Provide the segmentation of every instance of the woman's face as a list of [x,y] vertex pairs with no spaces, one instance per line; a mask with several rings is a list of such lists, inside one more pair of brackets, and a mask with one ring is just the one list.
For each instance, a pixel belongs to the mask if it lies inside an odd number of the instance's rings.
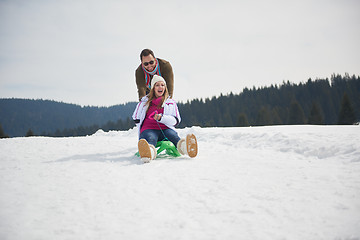
[[160,97],[164,95],[165,91],[165,88],[166,86],[164,82],[160,81],[161,82],[156,82],[154,86],[155,95],[156,97]]

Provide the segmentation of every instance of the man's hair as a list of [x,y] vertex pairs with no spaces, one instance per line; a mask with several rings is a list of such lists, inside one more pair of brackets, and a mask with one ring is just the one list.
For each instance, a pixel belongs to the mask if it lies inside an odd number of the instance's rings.
[[140,59],[142,62],[142,57],[145,56],[143,57],[150,55],[151,54],[155,59],[155,56],[152,50],[148,49],[144,49],[144,51],[143,49],[140,55]]

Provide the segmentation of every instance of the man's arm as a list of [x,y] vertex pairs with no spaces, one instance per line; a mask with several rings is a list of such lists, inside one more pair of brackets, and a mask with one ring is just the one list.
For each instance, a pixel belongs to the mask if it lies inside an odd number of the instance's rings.
[[172,67],[170,63],[166,61],[165,61],[164,65],[160,68],[162,75],[162,76],[165,80],[167,85],[168,91],[169,89],[169,94],[171,98],[173,97],[174,81],[174,76]]
[[146,95],[146,86],[144,78],[145,78],[144,74],[141,68],[139,71],[139,67],[135,72],[136,83],[138,91],[139,101]]

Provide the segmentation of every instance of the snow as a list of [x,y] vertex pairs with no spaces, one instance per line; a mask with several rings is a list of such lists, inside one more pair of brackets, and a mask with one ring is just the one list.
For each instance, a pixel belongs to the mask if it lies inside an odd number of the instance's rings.
[[349,240],[360,239],[360,126],[314,126],[306,125],[238,128],[205,128],[195,127],[178,130],[180,137],[192,132],[198,137],[199,155],[193,159],[184,156],[179,158],[160,158],[144,165],[134,154],[137,150],[137,130],[104,132],[100,130],[92,136],[69,138],[55,138],[41,137],[0,139],[0,239],[6,240],[35,239],[199,239],[324,239]]

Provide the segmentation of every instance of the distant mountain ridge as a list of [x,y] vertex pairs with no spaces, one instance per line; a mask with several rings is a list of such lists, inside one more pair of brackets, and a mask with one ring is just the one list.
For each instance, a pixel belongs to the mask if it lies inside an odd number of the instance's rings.
[[[253,88],[245,88],[238,94],[231,93],[227,95],[203,99],[194,99],[185,103],[179,102],[178,107],[181,114],[181,123],[176,127],[181,128],[194,126],[207,127],[220,127],[282,125],[293,125],[310,124],[314,125],[355,124],[360,122],[360,76],[345,74],[345,76],[333,74],[330,79],[309,79],[305,82],[297,84],[284,81],[282,85],[273,85],[269,87]],[[27,135],[29,128],[34,135],[42,135],[59,137],[91,135],[101,127],[104,131],[117,130],[126,130],[134,126],[131,118],[136,102],[108,107],[82,107],[78,105],[45,100],[13,99],[0,99],[0,125],[2,125],[3,132],[11,137]]]
[[6,99],[0,99],[0,123],[7,134],[12,137],[20,136],[24,136],[30,128],[35,134],[42,134],[56,131],[57,129],[74,128],[81,126],[87,126],[95,124],[101,125],[106,123],[109,121],[125,120],[130,117],[136,105],[136,102],[131,102],[124,104],[116,105],[108,107],[103,107],[87,106],[83,107],[79,105],[47,100],[20,99],[16,98]]

